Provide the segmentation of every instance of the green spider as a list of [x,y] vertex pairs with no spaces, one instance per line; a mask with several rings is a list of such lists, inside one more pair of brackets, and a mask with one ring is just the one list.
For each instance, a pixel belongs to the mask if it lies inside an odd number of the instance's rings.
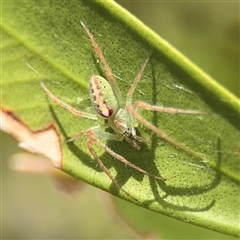
[[151,130],[160,137],[193,156],[199,158],[196,154],[175,141],[151,123],[138,114],[137,110],[140,108],[147,110],[162,112],[172,114],[182,113],[185,114],[202,114],[202,112],[171,108],[151,105],[141,101],[137,101],[132,104],[132,96],[149,60],[149,56],[145,61],[142,66],[127,94],[126,102],[123,101],[121,93],[116,83],[111,70],[101,50],[88,29],[83,22],[80,23],[90,39],[93,47],[105,70],[108,81],[100,76],[93,75],[90,80],[90,100],[97,114],[93,114],[77,110],[69,105],[63,102],[51,93],[41,81],[41,86],[52,100],[54,102],[77,116],[94,120],[98,120],[99,116],[108,121],[108,126],[113,129],[114,133],[107,132],[99,126],[95,126],[79,133],[67,141],[70,142],[76,140],[84,135],[88,135],[87,145],[90,152],[101,168],[119,189],[126,195],[135,200],[116,180],[100,159],[92,146],[95,144],[99,146],[112,156],[123,163],[142,173],[159,180],[166,180],[161,177],[152,174],[131,163],[125,158],[112,150],[101,141],[104,140],[111,140],[120,141],[125,140],[135,148],[140,149],[139,142],[146,141],[136,134],[135,128],[138,126],[138,122]]

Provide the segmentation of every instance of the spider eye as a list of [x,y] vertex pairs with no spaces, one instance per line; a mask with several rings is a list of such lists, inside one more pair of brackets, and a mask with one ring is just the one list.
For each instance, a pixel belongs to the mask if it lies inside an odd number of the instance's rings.
[[122,134],[124,136],[128,136],[129,135],[131,131],[130,130],[132,129],[128,128],[127,127],[127,131],[126,129]]

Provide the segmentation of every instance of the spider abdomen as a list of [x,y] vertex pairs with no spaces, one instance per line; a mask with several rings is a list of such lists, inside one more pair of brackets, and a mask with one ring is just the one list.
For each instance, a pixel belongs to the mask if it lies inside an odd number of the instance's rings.
[[108,81],[106,81],[103,77],[95,75],[91,77],[90,82],[90,99],[92,104],[94,108],[99,114],[101,116],[105,118],[108,118],[112,116],[118,108],[118,102],[110,85]]

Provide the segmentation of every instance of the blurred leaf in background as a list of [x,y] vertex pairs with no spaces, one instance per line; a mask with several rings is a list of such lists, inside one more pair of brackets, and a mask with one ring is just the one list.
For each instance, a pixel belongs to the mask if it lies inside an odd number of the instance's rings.
[[120,4],[171,44],[207,73],[237,96],[240,97],[239,68],[239,23],[240,19],[239,12],[239,3],[235,1],[190,1],[186,2],[182,1],[140,1],[134,0],[132,1],[116,1]]

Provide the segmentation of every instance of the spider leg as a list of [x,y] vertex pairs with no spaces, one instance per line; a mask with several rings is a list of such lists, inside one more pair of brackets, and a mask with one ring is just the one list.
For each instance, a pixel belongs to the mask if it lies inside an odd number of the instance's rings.
[[140,148],[141,150],[141,148],[136,141],[135,141],[131,139],[127,136],[125,136],[125,140],[133,147],[139,150]]
[[160,137],[164,139],[172,144],[178,148],[186,152],[190,155],[200,160],[204,160],[201,157],[192,151],[188,149],[181,144],[177,142],[173,139],[167,135],[162,131],[151,123],[144,118],[139,114],[137,113],[136,109],[134,109],[132,105],[128,105],[126,108],[129,113],[130,114],[141,123],[148,128],[154,132]]
[[135,201],[137,201],[137,199],[133,197],[125,190],[122,187],[118,182],[112,175],[108,168],[106,168],[106,167],[98,156],[94,149],[93,149],[92,145],[95,144],[99,145],[98,144],[94,139],[89,139],[87,142],[87,144],[89,151],[92,155],[94,158],[98,163],[100,167],[106,174],[120,191],[121,191],[127,196]]
[[202,115],[207,114],[209,113],[200,112],[202,111],[192,110],[178,109],[167,107],[158,106],[154,105],[151,105],[147,103],[141,101],[137,101],[133,104],[133,108],[137,111],[137,110],[139,107],[144,109],[147,110],[156,111],[165,113],[174,114],[191,114]]
[[99,142],[100,141],[108,139],[108,140],[121,141],[123,140],[123,136],[102,131],[101,127],[99,126],[94,126],[84,131],[80,132],[67,141],[67,142],[71,142],[76,140],[82,136],[87,134],[90,139],[95,139],[96,142],[97,138]]
[[208,114],[199,111],[195,111],[180,109],[178,109],[163,107],[151,105],[140,101],[135,102],[133,106],[132,106],[131,102],[132,96],[135,90],[137,85],[141,78],[143,72],[149,60],[149,56],[143,64],[132,85],[127,94],[126,108],[130,115],[133,122],[134,122],[135,118],[137,120],[148,128],[150,129],[162,138],[171,143],[175,146],[179,148],[198,159],[202,160],[202,158],[192,151],[188,149],[182,145],[171,138],[158,128],[145,119],[139,114],[137,112],[137,108],[141,107],[147,110],[157,111],[162,112],[174,114],[178,113],[187,114]]
[[165,179],[152,174],[148,172],[133,164],[126,159],[122,156],[118,154],[109,148],[104,144],[97,139],[95,139],[99,146],[100,146],[107,152],[115,158],[123,163],[128,166],[144,174],[154,178],[158,180],[165,180]]
[[137,201],[137,199],[136,199],[129,194],[126,190],[124,190],[121,186],[106,167],[98,156],[96,152],[93,148],[92,145],[97,145],[101,147],[105,145],[101,144],[98,144],[101,142],[98,140],[99,136],[97,136],[102,134],[105,138],[110,136],[112,139],[117,140],[121,140],[118,138],[119,137],[112,134],[104,132],[101,132],[101,128],[99,126],[95,126],[77,134],[77,135],[67,141],[68,142],[74,141],[84,135],[88,135],[89,140],[87,140],[87,144],[89,151],[94,158],[98,163],[100,167],[118,188],[127,196],[135,201]]
[[123,103],[122,96],[120,90],[117,85],[114,78],[111,70],[100,48],[96,42],[93,36],[90,32],[89,30],[82,21],[80,23],[84,29],[91,41],[92,45],[93,46],[95,51],[99,58],[104,68],[107,78],[108,79],[111,86],[113,90],[113,91],[119,102],[120,107],[121,106],[125,105]]
[[[171,108],[158,106],[148,104],[144,102],[140,101],[136,101],[133,106],[135,110],[136,109],[140,107],[148,110],[149,110],[167,113],[174,114],[178,113],[183,114],[207,114],[200,111],[188,110]],[[131,87],[128,92],[127,97],[126,105],[132,104],[131,103],[132,96],[135,90],[137,85],[139,82],[147,64],[149,60],[149,57],[148,57],[143,64],[134,81]]]
[[103,149],[109,154],[115,158],[116,159],[128,166],[144,174],[154,178],[154,179],[161,180],[166,180],[162,178],[152,174],[148,172],[133,164],[126,159],[109,148],[104,144],[100,141],[103,140],[114,140],[121,141],[123,136],[119,136],[111,133],[106,132],[102,132],[101,128],[98,126],[87,129],[83,132],[81,132],[74,137],[68,140],[69,143],[69,141],[73,141],[80,137],[84,135],[88,135],[89,140],[88,141],[88,147],[90,152],[97,161],[102,169],[109,177],[118,188],[123,191],[126,195],[131,197],[132,198],[119,184],[112,176],[110,172],[104,165],[100,159],[97,155],[95,151],[92,147],[93,144],[97,145]]
[[[135,134],[136,135],[132,135],[134,139],[134,140],[131,139],[127,136],[125,136],[125,140],[130,144],[131,144],[131,146],[139,150],[140,148],[141,150],[141,148],[138,143],[139,141],[139,143],[143,142],[147,143],[145,142],[149,142],[149,139],[145,139]],[[135,141],[136,140],[138,141]]]
[[52,101],[56,103],[62,107],[66,109],[73,114],[78,116],[80,117],[96,120],[98,119],[96,115],[89,113],[77,110],[71,106],[63,102],[58,98],[51,93],[43,83],[42,81],[40,84],[41,86],[47,94],[51,99]]
[[100,127],[98,126],[96,126],[85,131],[90,139],[94,140],[94,142],[102,148],[112,156],[120,161],[126,165],[127,165],[132,168],[147,175],[159,180],[166,180],[162,178],[154,175],[148,172],[133,164],[126,159],[122,156],[118,154],[109,148],[104,144],[102,143],[101,139],[110,140],[120,141],[122,140],[122,136],[120,135],[119,137],[118,135],[106,132],[102,132]]
[[94,38],[87,27],[85,25],[82,21],[80,22],[82,26],[86,32],[91,41],[92,44],[95,50],[95,51],[103,65],[106,72],[107,77],[110,82],[115,82],[115,80],[113,76],[112,72],[105,58],[104,57],[102,52],[100,48],[94,39]]
[[149,60],[149,57],[147,57],[147,58],[143,64],[140,70],[135,78],[135,79],[131,87],[128,92],[127,96],[126,105],[129,105],[131,102],[132,96],[135,90],[137,85],[140,80],[142,75]]
[[80,132],[73,137],[67,140],[67,142],[72,142],[78,139],[84,135],[86,135],[86,134],[88,130],[84,130],[86,131]]

